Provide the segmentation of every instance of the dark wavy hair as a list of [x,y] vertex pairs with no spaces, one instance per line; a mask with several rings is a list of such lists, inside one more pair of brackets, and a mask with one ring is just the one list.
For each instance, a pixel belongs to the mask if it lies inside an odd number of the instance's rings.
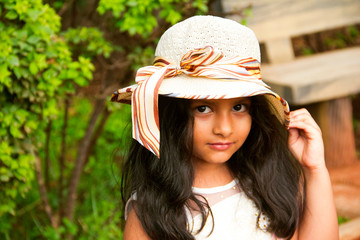
[[[161,160],[133,139],[128,156],[123,168],[121,187],[124,206],[132,193],[136,192],[136,202],[133,207],[144,229],[150,238],[155,240],[180,239],[195,239],[188,229],[186,212],[185,207],[199,211],[202,216],[202,224],[198,232],[203,229],[206,219],[211,211],[206,200],[195,195],[192,191],[192,186],[194,178],[194,171],[191,159],[193,118],[189,105],[191,100],[159,96],[160,142]],[[304,200],[304,180],[301,166],[291,154],[287,146],[287,130],[270,111],[270,107],[264,96],[251,97],[250,114],[252,118],[252,126],[248,137],[241,148],[229,159],[227,163],[234,176],[238,179],[240,185],[245,194],[253,201],[259,210],[271,219],[268,230],[283,238],[291,238],[295,231],[303,212]]]

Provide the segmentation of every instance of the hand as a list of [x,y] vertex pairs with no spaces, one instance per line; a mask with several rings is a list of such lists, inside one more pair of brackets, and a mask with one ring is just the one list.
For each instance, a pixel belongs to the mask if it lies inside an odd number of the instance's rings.
[[290,117],[289,134],[288,145],[290,150],[294,156],[300,163],[305,170],[310,170],[322,169],[325,165],[324,148],[321,131],[319,127],[306,109],[299,109],[290,113]]

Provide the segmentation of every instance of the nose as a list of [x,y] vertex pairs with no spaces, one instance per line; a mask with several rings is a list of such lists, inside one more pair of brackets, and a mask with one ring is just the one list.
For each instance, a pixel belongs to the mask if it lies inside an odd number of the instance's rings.
[[222,135],[220,136],[226,137],[230,136],[233,132],[233,124],[232,117],[230,112],[224,112],[216,114],[214,121],[213,133],[217,135]]

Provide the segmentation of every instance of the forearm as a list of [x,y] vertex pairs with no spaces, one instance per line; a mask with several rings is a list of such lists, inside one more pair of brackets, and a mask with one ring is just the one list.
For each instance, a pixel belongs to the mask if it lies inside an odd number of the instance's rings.
[[311,170],[304,169],[304,172],[306,180],[306,204],[303,217],[298,230],[298,240],[304,240],[314,239],[321,240],[335,240],[339,239],[337,217],[329,174],[325,166],[318,169]]

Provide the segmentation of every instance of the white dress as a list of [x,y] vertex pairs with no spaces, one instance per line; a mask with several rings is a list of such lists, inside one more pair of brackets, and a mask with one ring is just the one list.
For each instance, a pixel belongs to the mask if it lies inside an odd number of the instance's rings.
[[193,192],[203,196],[208,200],[214,219],[214,226],[213,224],[211,216],[208,217],[204,228],[201,232],[197,233],[197,231],[200,227],[201,223],[201,215],[187,211],[188,217],[188,227],[197,240],[222,240],[243,239],[270,240],[277,239],[274,235],[266,230],[270,220],[262,214],[258,223],[257,218],[260,213],[253,202],[241,191],[235,180],[230,183],[223,186],[211,188],[193,188]]
[[[267,231],[267,227],[269,223],[269,219],[263,215],[260,216],[259,222],[257,222],[257,218],[260,213],[253,202],[241,191],[236,181],[235,180],[223,186],[211,188],[197,188],[193,187],[193,192],[206,198],[209,203],[214,219],[214,228],[212,228],[213,224],[211,216],[208,217],[205,226],[201,232],[196,231],[201,227],[201,218],[200,214],[190,211],[186,209],[188,221],[188,228],[189,230],[197,240],[235,240],[239,239],[244,240],[280,240],[273,234]],[[128,201],[125,210],[126,208],[125,218],[126,218],[131,209],[132,201],[136,201],[136,193],[134,193]]]

